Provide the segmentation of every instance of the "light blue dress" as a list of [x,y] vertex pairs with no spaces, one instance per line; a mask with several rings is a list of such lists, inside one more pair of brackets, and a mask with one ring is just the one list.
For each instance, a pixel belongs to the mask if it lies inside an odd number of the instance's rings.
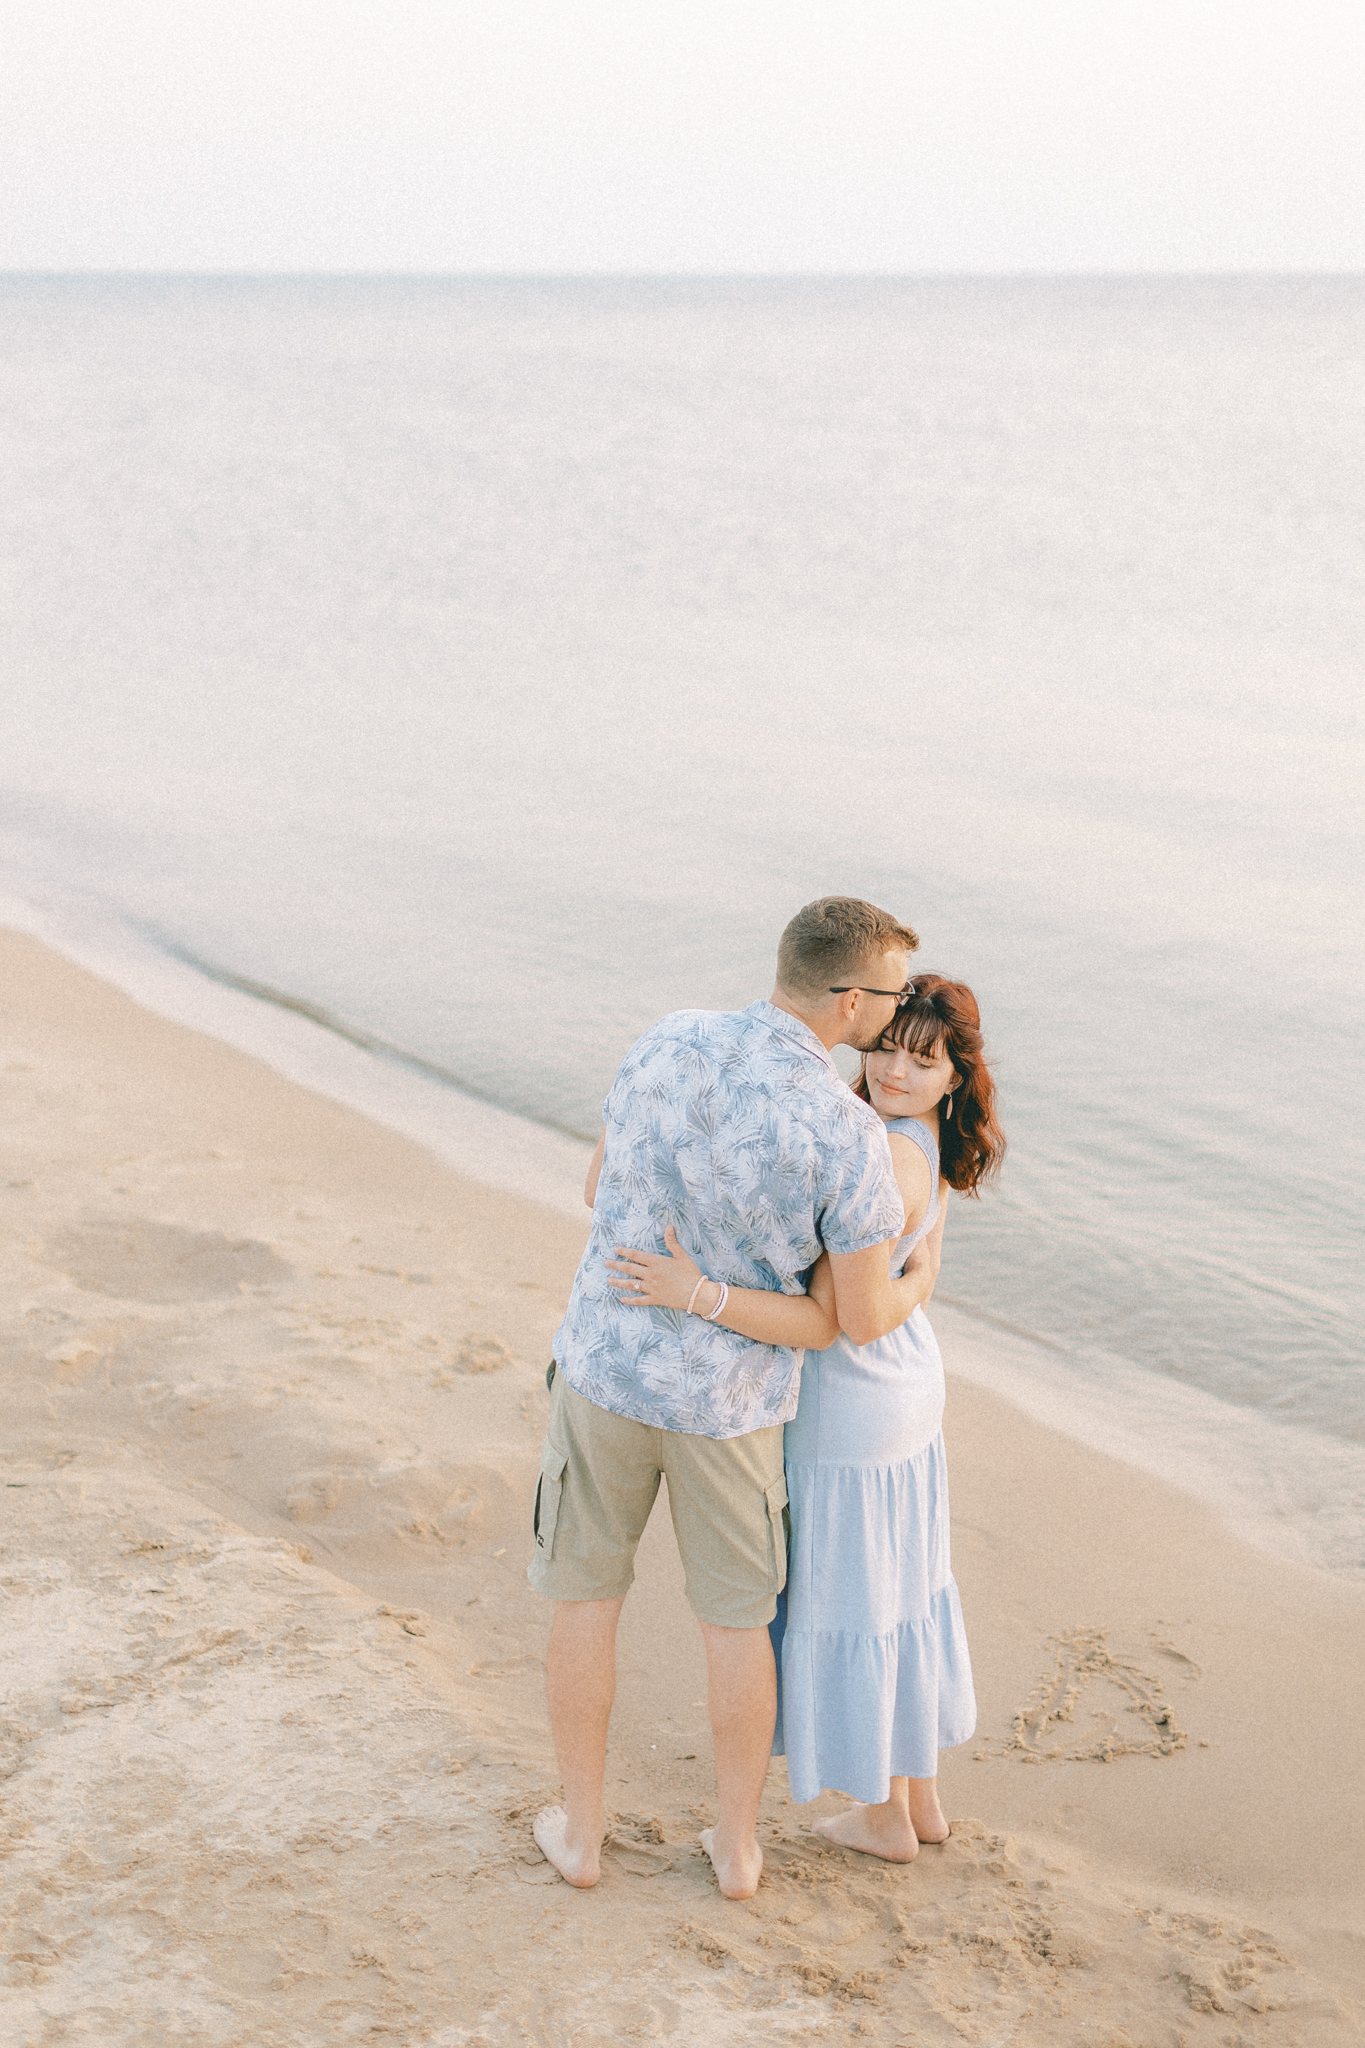
[[[786,1754],[792,1798],[801,1804],[832,1788],[869,1804],[887,1800],[891,1776],[929,1778],[937,1775],[939,1750],[965,1742],[975,1729],[976,1709],[967,1641],[950,1561],[948,1492],[942,1430],[945,1384],[938,1344],[922,1308],[897,1329],[872,1344],[856,1347],[841,1337],[825,1351],[805,1354],[797,1415],[784,1432],[791,1533],[788,1585],[772,1628],[779,1672],[779,1707],[774,1752]],[[939,1149],[927,1126],[907,1117],[886,1126],[922,1147],[931,1169],[933,1193],[924,1223],[901,1239],[891,1261],[895,1275],[938,1216]]]

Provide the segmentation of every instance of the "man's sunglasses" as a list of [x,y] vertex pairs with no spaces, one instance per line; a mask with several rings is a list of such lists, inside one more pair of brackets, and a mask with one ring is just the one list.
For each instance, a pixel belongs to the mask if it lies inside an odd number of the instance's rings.
[[829,992],[838,993],[857,991],[895,998],[899,1005],[915,995],[915,987],[913,981],[908,981],[900,990],[892,991],[867,987],[863,985],[830,985]]

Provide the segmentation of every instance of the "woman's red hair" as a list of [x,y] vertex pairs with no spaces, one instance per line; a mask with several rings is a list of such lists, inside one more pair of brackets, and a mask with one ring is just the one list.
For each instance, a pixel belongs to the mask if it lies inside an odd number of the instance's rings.
[[[1007,1144],[996,1116],[995,1084],[984,1055],[978,1004],[969,986],[937,974],[915,974],[913,995],[902,1004],[882,1040],[930,1056],[943,1048],[960,1079],[952,1094],[952,1118],[940,1112],[939,1144],[941,1173],[950,1186],[963,1194],[978,1195],[981,1184],[997,1177]],[[852,1088],[864,1101],[869,1100],[864,1059]]]

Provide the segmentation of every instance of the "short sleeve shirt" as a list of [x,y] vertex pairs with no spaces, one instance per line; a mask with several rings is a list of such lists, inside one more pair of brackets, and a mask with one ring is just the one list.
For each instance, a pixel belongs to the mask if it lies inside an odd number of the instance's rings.
[[796,1413],[802,1351],[759,1343],[684,1311],[623,1307],[607,1278],[605,1262],[617,1245],[662,1252],[668,1223],[708,1276],[737,1286],[800,1293],[820,1252],[854,1253],[900,1235],[905,1217],[882,1121],[845,1084],[824,1047],[804,1023],[764,1001],[739,1012],[680,1011],[663,1019],[631,1047],[604,1105],[606,1138],[591,1233],[554,1346],[558,1366],[573,1389],[602,1408],[671,1430],[725,1438],[787,1421]]

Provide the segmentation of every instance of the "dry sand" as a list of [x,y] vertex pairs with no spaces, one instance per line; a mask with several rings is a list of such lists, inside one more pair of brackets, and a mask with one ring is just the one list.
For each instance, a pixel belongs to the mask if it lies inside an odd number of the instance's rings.
[[[419,1148],[207,1038],[160,1020],[25,937],[0,936],[5,1100],[3,1638],[4,2041],[28,2044],[412,2044],[782,2043],[809,2039],[1041,2048],[1349,2048],[1365,2040],[1360,1590],[1248,1549],[1194,1500],[1051,1432],[961,1381],[949,1396],[955,1556],[979,1680],[981,1732],[942,1769],[954,1839],[901,1870],[825,1846],[791,1802],[776,1762],[762,1820],[768,1872],[752,1903],[723,1902],[694,1841],[713,1809],[701,1657],[662,1506],[647,1533],[626,1618],[609,1796],[616,1818],[602,1886],[574,1894],[538,1856],[528,1823],[556,1785],[541,1693],[548,1610],[525,1586],[529,1508],[546,1405],[543,1370],[584,1232],[566,1217],[460,1179]],[[981,1338],[944,1315],[945,1349]]]

